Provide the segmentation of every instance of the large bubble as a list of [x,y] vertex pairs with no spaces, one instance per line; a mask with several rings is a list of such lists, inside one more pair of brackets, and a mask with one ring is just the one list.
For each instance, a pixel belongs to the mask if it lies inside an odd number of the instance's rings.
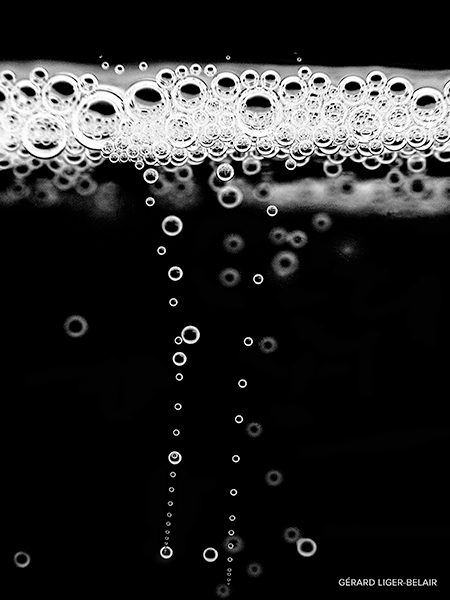
[[41,91],[39,86],[30,80],[21,80],[16,83],[12,89],[10,95],[12,107],[21,113],[29,113],[37,107],[41,98]]
[[148,121],[166,116],[169,109],[168,97],[164,89],[158,85],[157,81],[149,80],[141,80],[130,86],[126,91],[124,97],[124,106],[125,110],[130,117],[141,120]]
[[73,116],[72,123],[73,132],[76,139],[85,147],[92,149],[100,150],[106,140],[111,138],[118,131],[120,119],[123,114],[123,103],[121,97],[109,90],[99,90],[91,95],[84,98],[79,105]]
[[240,97],[237,109],[238,122],[244,132],[252,136],[264,136],[281,121],[282,115],[282,111],[280,103],[275,94],[269,90],[265,90],[256,88],[244,92]]
[[224,102],[231,102],[236,99],[240,91],[241,87],[239,78],[234,73],[228,72],[221,72],[211,81],[211,90],[216,96],[218,98]]
[[24,146],[33,156],[44,159],[50,159],[55,157],[65,148],[67,139],[67,131],[65,121],[60,117],[47,113],[38,113],[31,116],[27,121],[22,131],[22,142]]
[[413,120],[418,124],[427,127],[433,127],[443,120],[447,113],[447,107],[444,100],[444,96],[436,89],[429,87],[418,88],[413,94],[411,101],[410,108]]
[[179,110],[193,111],[202,107],[207,99],[208,97],[208,89],[205,83],[199,78],[190,76],[182,79],[177,82],[171,92],[172,100],[175,106]]
[[80,99],[81,95],[80,87],[76,78],[70,75],[64,74],[57,74],[49,79],[42,90],[42,101],[45,108],[50,112],[56,114],[68,114],[74,111]]

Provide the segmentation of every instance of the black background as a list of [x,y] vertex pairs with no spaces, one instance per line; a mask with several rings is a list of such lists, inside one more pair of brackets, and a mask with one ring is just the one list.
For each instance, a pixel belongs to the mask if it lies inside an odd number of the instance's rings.
[[[233,560],[233,598],[277,593],[284,599],[326,590],[336,594],[339,578],[438,578],[439,594],[449,581],[439,565],[448,561],[448,496],[445,490],[448,450],[446,428],[448,311],[448,218],[411,221],[337,218],[326,235],[311,230],[309,213],[275,217],[243,208],[226,216],[211,196],[200,209],[183,212],[184,233],[169,241],[160,228],[166,209],[144,206],[145,190],[135,169],[121,166],[122,210],[113,222],[101,222],[64,206],[44,210],[25,203],[1,209],[0,242],[2,261],[2,353],[7,510],[5,514],[6,552],[15,580],[14,597],[25,598],[27,584],[56,598],[68,590],[98,595],[214,597],[214,587],[227,579],[223,540],[230,525],[228,514],[238,516],[233,528],[245,539],[245,549]],[[393,31],[383,44],[376,28],[352,30],[348,24],[313,28],[305,15],[272,45],[259,32],[275,28],[281,17],[242,20],[236,13],[225,38],[199,27],[185,31],[177,20],[162,11],[167,27],[159,31],[157,12],[144,23],[137,12],[127,20],[130,35],[121,35],[121,15],[109,14],[102,29],[89,29],[89,19],[67,24],[66,36],[60,27],[53,37],[10,34],[16,45],[4,38],[4,60],[38,57],[97,62],[100,54],[112,62],[156,58],[211,62],[229,53],[235,61],[296,63],[296,51],[306,64],[379,64],[375,57],[390,57],[389,65],[449,68],[444,54],[416,41],[411,28]],[[302,258],[299,278],[290,285],[252,284],[254,272],[266,273],[274,250],[265,240],[269,227],[303,228],[311,236]],[[169,565],[158,562],[157,553],[163,542],[165,503],[170,498],[167,454],[176,448],[184,457],[176,472],[171,543],[176,555]],[[187,323],[200,327],[201,340],[189,349],[183,382],[175,382],[174,338]],[[366,451],[312,455],[312,443],[352,442],[371,435],[386,437]],[[336,347],[362,334],[376,340],[365,380],[358,369],[359,351],[340,354]],[[315,557],[303,558],[281,538],[284,527],[295,525],[319,544]],[[363,252],[359,260],[345,262],[332,248],[347,231],[357,236]],[[242,258],[226,256],[220,246],[224,233],[239,231],[249,243]],[[280,348],[270,357],[242,344],[244,336],[275,335]],[[79,340],[67,337],[62,325],[69,314],[83,314],[89,323],[89,332]],[[216,281],[219,269],[232,263],[240,267],[244,279],[236,289],[226,290]],[[15,569],[10,557],[19,549],[31,553],[29,568]],[[285,479],[279,487],[268,487],[263,476],[271,468],[280,469]],[[250,581],[244,567],[254,559],[262,563],[265,575]],[[253,440],[244,433],[245,422],[260,420],[265,431]],[[169,282],[166,270],[176,263],[186,272],[181,282]],[[208,545],[220,551],[218,562],[208,565],[200,556]],[[400,431],[411,431],[398,446],[385,450]],[[420,430],[428,427],[439,435],[423,444]],[[164,258],[155,253],[160,243],[169,247]],[[334,524],[349,534],[332,537]],[[242,376],[250,382],[245,390],[236,385]],[[177,308],[167,305],[173,295],[181,301]],[[230,461],[235,452],[242,456],[238,466]],[[244,415],[244,425],[233,422],[237,413]],[[178,439],[171,436],[174,426],[183,432]],[[235,499],[228,495],[231,486],[240,491]],[[172,407],[177,400],[184,406],[178,414]],[[311,451],[298,458],[298,447]],[[403,535],[388,535],[403,526]],[[345,593],[363,593],[346,587]]]

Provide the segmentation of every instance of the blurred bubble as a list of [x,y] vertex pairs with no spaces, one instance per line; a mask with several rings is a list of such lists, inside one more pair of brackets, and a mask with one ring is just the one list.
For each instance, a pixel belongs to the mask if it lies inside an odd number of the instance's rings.
[[238,234],[233,233],[226,235],[223,241],[223,246],[226,251],[231,253],[235,253],[239,252],[245,248],[245,242],[242,236]]
[[288,527],[283,530],[283,538],[286,542],[291,543],[296,543],[299,538],[300,540],[301,533],[298,527],[292,526]]
[[231,185],[226,186],[221,188],[217,191],[217,197],[219,202],[223,207],[228,209],[235,208],[241,204],[243,200],[243,194],[240,189],[236,187]]
[[259,340],[258,346],[261,351],[266,354],[273,353],[278,347],[278,343],[274,337],[270,336],[265,336]]
[[246,432],[249,436],[254,438],[260,436],[263,430],[261,423],[254,421],[252,422],[248,423],[246,427]]
[[271,486],[276,486],[280,485],[283,481],[283,476],[281,472],[277,470],[271,470],[266,473],[265,478],[266,483]]
[[234,268],[230,267],[222,270],[219,274],[219,279],[222,284],[226,287],[233,287],[239,284],[241,280],[241,276],[238,270]]
[[297,255],[293,252],[288,250],[279,252],[272,258],[271,265],[272,269],[277,276],[283,278],[288,277],[297,271],[299,265],[299,261]]
[[308,241],[308,237],[306,233],[302,230],[293,230],[287,234],[286,241],[294,248],[301,248],[306,245]]
[[249,576],[254,577],[259,577],[263,572],[263,570],[261,564],[257,562],[253,562],[249,564],[248,564],[246,568],[246,571]]

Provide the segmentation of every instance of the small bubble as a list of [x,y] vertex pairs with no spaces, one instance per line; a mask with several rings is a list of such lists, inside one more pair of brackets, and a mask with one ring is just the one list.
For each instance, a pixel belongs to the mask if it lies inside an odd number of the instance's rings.
[[253,343],[253,339],[251,337],[248,337],[244,338],[244,345],[249,346],[251,346]]
[[159,179],[159,175],[157,170],[154,168],[150,168],[145,171],[144,172],[143,176],[145,181],[149,184],[153,184]]
[[232,179],[234,175],[234,170],[233,166],[229,163],[223,163],[219,164],[216,170],[216,177],[222,181],[228,181]]
[[278,208],[274,205],[269,205],[266,210],[267,214],[272,217],[277,215],[278,211]]
[[169,216],[165,217],[162,223],[162,228],[165,234],[169,236],[176,236],[182,231],[183,227],[183,222],[179,217],[174,215]]
[[237,495],[237,490],[235,489],[231,489],[230,491],[230,495],[235,496]]
[[294,158],[290,157],[285,161],[285,168],[288,170],[292,171],[296,169],[297,165],[297,163]]
[[145,204],[149,207],[154,206],[155,202],[155,199],[152,197],[148,197],[147,199],[146,197]]
[[253,277],[253,282],[258,285],[262,283],[264,280],[263,276],[260,274],[255,274]]
[[242,415],[236,415],[235,420],[236,423],[241,424],[243,422],[243,418]]
[[297,59],[297,62],[301,63],[299,62],[302,62],[302,58],[301,57],[297,57],[296,61]]
[[229,56],[231,55],[227,55],[226,58],[227,61],[229,61],[231,57]]
[[181,410],[182,406],[180,403],[176,403],[174,406],[175,410]]
[[170,306],[174,307],[177,306],[178,302],[179,301],[175,298],[171,298],[169,301]]
[[238,384],[240,388],[245,388],[247,385],[247,381],[244,379],[242,379],[238,381]]
[[177,352],[173,355],[172,359],[174,363],[178,366],[182,366],[186,363],[187,359],[187,357],[185,353],[181,352]]
[[301,538],[296,541],[296,543],[299,554],[305,557],[309,557],[315,554],[317,549],[317,545],[312,539],[308,538]]
[[116,74],[123,74],[125,70],[125,67],[121,64],[117,64],[119,65],[116,65],[114,70]]
[[217,67],[213,64],[209,63],[211,64],[207,64],[204,68],[204,74],[209,77],[213,77],[216,75],[217,71]]
[[148,64],[144,61],[139,63],[139,69],[142,71],[144,71],[148,69]]
[[[238,455],[234,455],[232,458],[232,460],[235,464],[236,463],[240,461],[240,457]],[[232,535],[231,533],[230,535]]]
[[178,65],[175,70],[175,73],[177,77],[181,79],[185,77],[189,74],[189,70],[186,65]]
[[169,278],[173,281],[177,281],[181,279],[183,275],[183,272],[181,268],[176,266],[174,266],[169,269],[168,274]]
[[200,75],[202,69],[201,65],[197,63],[193,63],[190,67],[190,74],[196,76]]
[[157,253],[160,255],[164,255],[166,252],[166,248],[163,246],[159,246],[157,250]]
[[110,66],[108,62],[104,61],[101,65],[101,67],[104,71],[105,70],[109,69],[109,65]]
[[182,459],[182,457],[180,453],[176,451],[172,451],[168,456],[168,459],[171,464],[175,465],[180,463]]
[[186,344],[192,344],[197,343],[200,337],[200,331],[197,327],[190,325],[186,326],[186,328],[185,326],[181,332],[181,336],[183,340]]
[[203,556],[203,558],[208,562],[213,562],[218,558],[218,554],[217,550],[211,547],[204,549]]

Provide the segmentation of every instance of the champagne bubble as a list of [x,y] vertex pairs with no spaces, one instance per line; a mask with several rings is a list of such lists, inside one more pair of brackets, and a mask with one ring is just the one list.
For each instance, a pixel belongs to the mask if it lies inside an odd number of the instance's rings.
[[298,527],[292,526],[288,526],[290,527],[285,528],[282,535],[284,540],[289,543],[296,543],[299,538],[300,540],[301,534],[300,530]]
[[245,246],[245,242],[242,236],[238,234],[233,233],[225,236],[223,242],[223,246],[226,251],[230,253],[237,253],[243,250]]
[[243,200],[243,194],[240,189],[231,185],[227,185],[217,191],[217,198],[219,202],[223,207],[228,209],[235,208],[241,204]]
[[273,243],[277,245],[281,245],[287,241],[288,237],[288,233],[285,228],[281,227],[275,227],[270,230],[269,235],[269,240]]
[[162,222],[162,228],[165,234],[169,236],[176,236],[182,231],[183,227],[183,223],[179,216],[171,215],[164,218]]
[[315,554],[317,550],[317,545],[312,539],[308,538],[301,538],[296,542],[297,550],[301,556],[305,557],[309,557]]
[[174,266],[169,269],[168,274],[169,278],[173,281],[178,281],[182,278],[183,274],[183,272],[181,268],[176,266]]
[[226,287],[233,287],[239,284],[241,280],[241,276],[238,270],[234,268],[230,267],[222,270],[219,274],[219,279],[222,284]]

